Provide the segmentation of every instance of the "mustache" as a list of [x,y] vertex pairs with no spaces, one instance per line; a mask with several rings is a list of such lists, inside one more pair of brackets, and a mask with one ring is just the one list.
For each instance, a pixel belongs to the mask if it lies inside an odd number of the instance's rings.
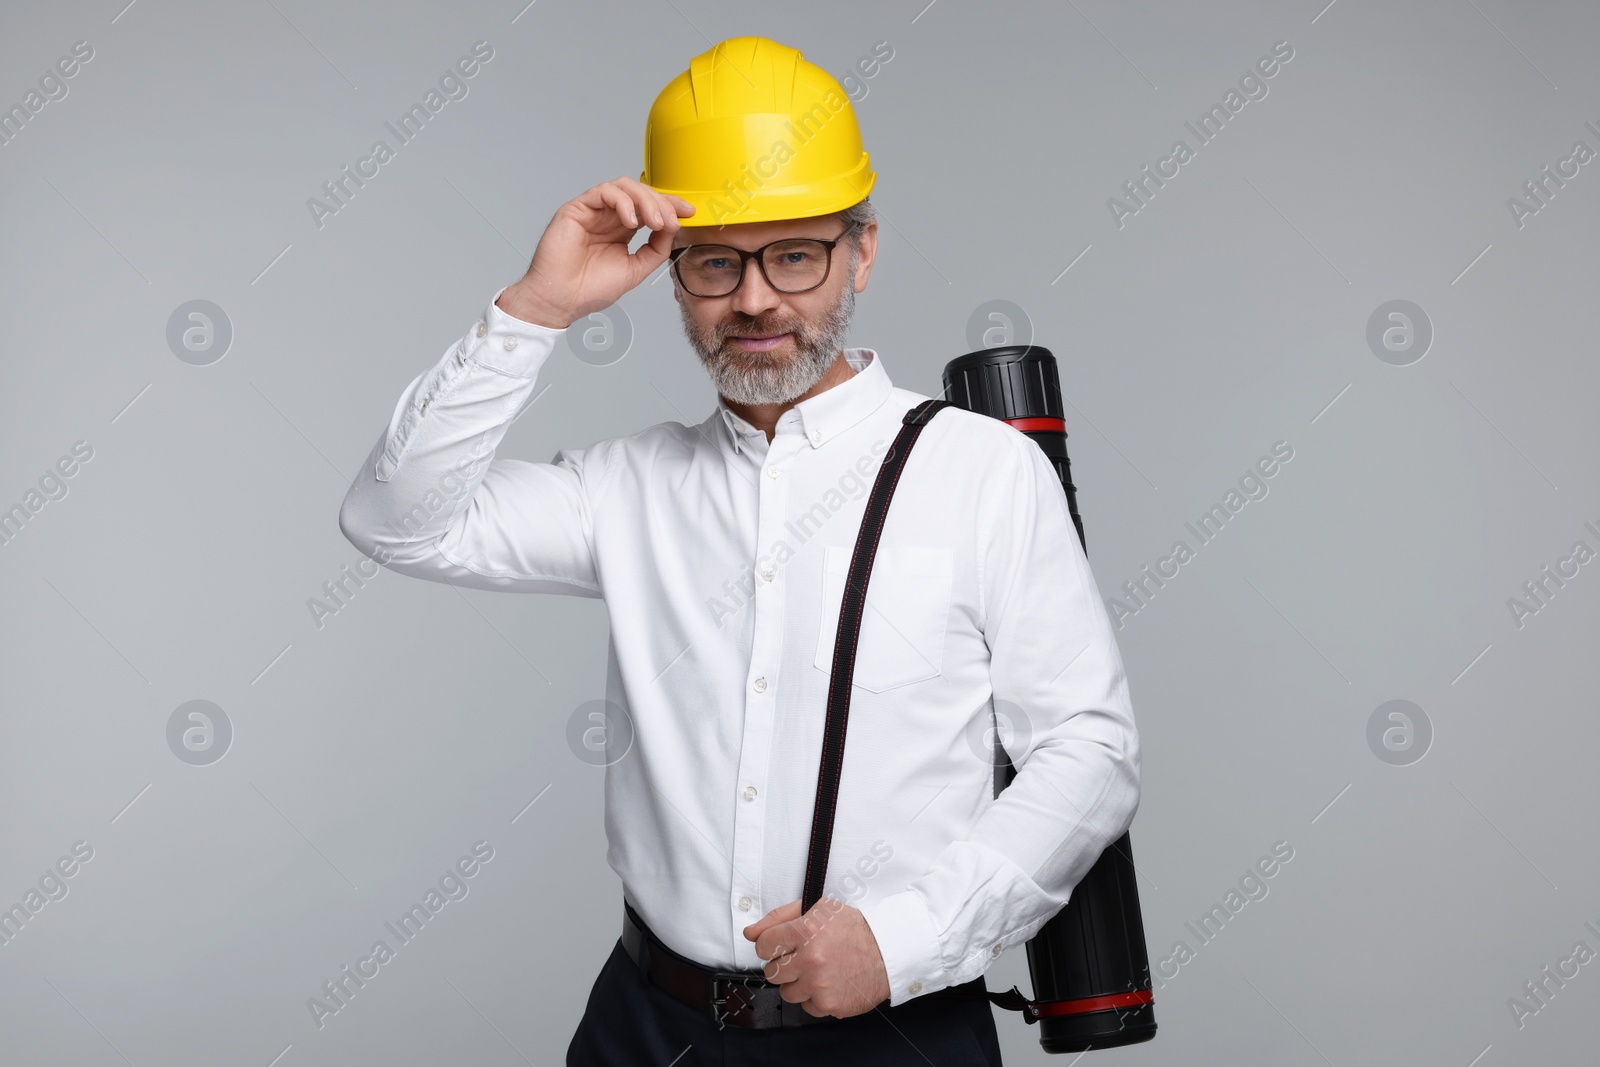
[[718,341],[724,341],[735,336],[769,336],[785,333],[793,333],[800,337],[804,335],[805,327],[804,323],[772,319],[759,319],[719,323],[717,329]]

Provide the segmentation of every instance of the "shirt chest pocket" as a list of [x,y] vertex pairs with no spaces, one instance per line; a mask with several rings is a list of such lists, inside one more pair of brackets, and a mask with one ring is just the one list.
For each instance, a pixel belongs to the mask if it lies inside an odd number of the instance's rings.
[[[950,549],[912,546],[890,548],[879,545],[869,579],[853,677],[854,684],[875,693],[936,677],[941,673],[946,631],[952,600],[953,557]],[[831,673],[840,612],[853,546],[825,546],[821,586],[821,623],[814,660],[815,668]]]

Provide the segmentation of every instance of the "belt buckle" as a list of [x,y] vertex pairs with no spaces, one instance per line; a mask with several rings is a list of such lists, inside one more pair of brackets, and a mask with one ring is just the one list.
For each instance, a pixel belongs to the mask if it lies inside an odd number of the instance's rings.
[[[722,1029],[731,1022],[736,1027],[754,1029],[782,1026],[782,1005],[772,1006],[766,997],[758,997],[756,993],[767,988],[777,989],[759,973],[732,971],[713,972],[710,981],[710,1007],[713,1018]],[[749,1020],[740,1023],[736,1019]]]

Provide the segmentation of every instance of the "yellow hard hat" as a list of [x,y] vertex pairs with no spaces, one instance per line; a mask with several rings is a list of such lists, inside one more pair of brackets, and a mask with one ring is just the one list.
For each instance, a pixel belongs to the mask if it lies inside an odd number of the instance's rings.
[[699,55],[657,95],[649,113],[644,142],[644,168],[638,180],[659,192],[674,194],[695,205],[696,213],[679,221],[689,227],[794,219],[828,214],[852,206],[867,196],[875,181],[850,99],[830,74],[804,59],[798,50],[756,35],[726,39]]

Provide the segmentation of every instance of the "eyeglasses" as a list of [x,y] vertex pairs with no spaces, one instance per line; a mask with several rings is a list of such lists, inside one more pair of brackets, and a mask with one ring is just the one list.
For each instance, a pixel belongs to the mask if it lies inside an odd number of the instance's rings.
[[670,254],[674,276],[687,292],[694,296],[706,298],[727,296],[736,291],[742,283],[747,262],[754,259],[767,283],[775,290],[787,294],[806,292],[821,286],[830,273],[832,249],[857,226],[853,222],[835,239],[787,238],[772,242],[752,251],[714,244],[697,244],[676,248]]

